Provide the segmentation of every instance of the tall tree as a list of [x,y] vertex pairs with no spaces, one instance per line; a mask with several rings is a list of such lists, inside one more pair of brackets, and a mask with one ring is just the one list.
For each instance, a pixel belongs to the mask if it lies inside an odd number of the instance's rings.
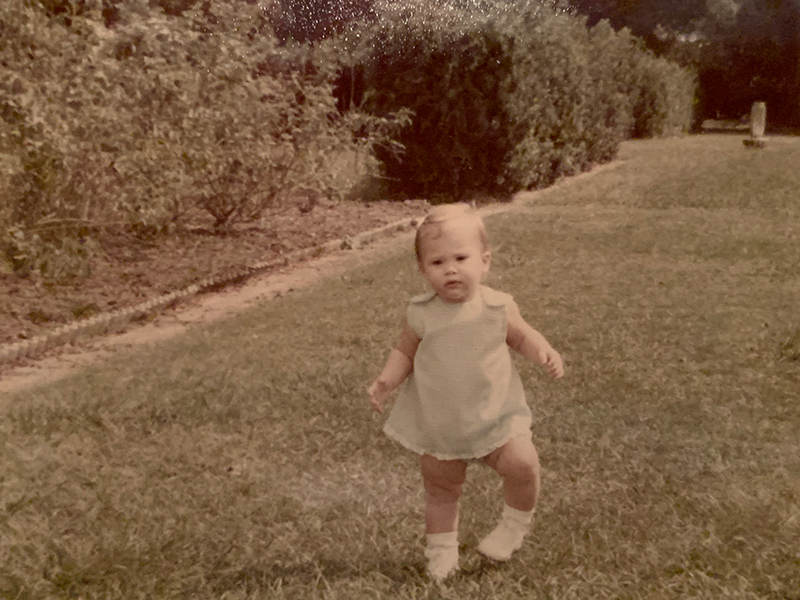
[[574,9],[589,16],[590,25],[605,18],[616,28],[627,27],[653,50],[694,68],[699,74],[700,117],[716,116],[737,117],[748,110],[753,101],[767,101],[769,121],[775,125],[792,125],[800,127],[800,0],[623,0],[568,0]]
[[579,12],[588,16],[590,26],[604,19],[609,21],[615,29],[626,27],[639,37],[646,38],[653,35],[659,28],[683,32],[690,31],[698,19],[702,19],[707,13],[705,3],[697,0],[569,0],[569,4]]
[[766,101],[768,108],[768,120],[775,125],[800,125],[797,105],[800,101],[800,5],[797,0],[737,0],[734,18],[726,22],[706,20],[705,36],[716,46],[716,51],[699,64],[707,80],[713,80],[718,110],[728,116],[747,111],[753,101]]

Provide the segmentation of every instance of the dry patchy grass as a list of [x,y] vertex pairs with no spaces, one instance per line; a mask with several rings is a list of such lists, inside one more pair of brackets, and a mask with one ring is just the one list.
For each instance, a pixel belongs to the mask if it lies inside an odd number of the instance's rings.
[[800,209],[788,190],[800,190],[800,141],[788,138],[772,139],[765,152],[746,151],[735,136],[705,137],[625,144],[619,167],[545,192],[522,213],[489,218],[495,254],[490,284],[515,294],[524,314],[565,353],[568,377],[555,384],[529,365],[520,364],[536,418],[534,433],[542,457],[544,489],[533,533],[515,559],[500,567],[479,559],[473,548],[500,511],[499,483],[489,469],[471,466],[462,511],[462,572],[442,589],[423,577],[421,493],[415,459],[380,435],[380,419],[368,411],[363,392],[394,340],[407,297],[421,287],[410,252],[175,340],[93,369],[63,383],[17,396],[0,424],[0,596],[10,598],[593,598],[800,598],[800,365],[797,357]]

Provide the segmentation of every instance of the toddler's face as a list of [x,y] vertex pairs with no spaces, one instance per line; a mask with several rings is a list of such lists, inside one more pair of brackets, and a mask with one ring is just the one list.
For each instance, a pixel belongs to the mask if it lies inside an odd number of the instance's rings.
[[421,246],[420,270],[437,295],[446,303],[459,303],[468,301],[473,297],[480,285],[483,276],[488,272],[490,261],[490,252],[483,249],[479,234],[475,226],[467,220],[455,219],[441,224],[436,234],[424,236]]

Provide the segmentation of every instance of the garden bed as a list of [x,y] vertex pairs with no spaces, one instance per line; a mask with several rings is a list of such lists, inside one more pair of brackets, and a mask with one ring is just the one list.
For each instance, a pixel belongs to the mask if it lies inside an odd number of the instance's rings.
[[44,281],[35,277],[21,278],[13,274],[0,274],[0,344],[9,344],[36,337],[79,319],[133,306],[208,278],[213,278],[256,263],[275,259],[301,249],[314,247],[336,239],[341,239],[406,218],[424,214],[428,205],[423,201],[390,202],[380,201],[371,203],[346,202],[322,203],[306,212],[294,207],[267,215],[259,225],[243,226],[227,232],[216,232],[202,221],[181,233],[155,240],[146,240],[129,235],[117,235],[103,240],[102,249],[91,262],[91,271],[88,276],[60,282]]

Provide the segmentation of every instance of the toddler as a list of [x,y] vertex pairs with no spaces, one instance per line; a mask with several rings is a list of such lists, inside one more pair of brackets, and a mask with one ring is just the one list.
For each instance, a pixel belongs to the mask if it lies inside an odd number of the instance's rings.
[[428,572],[433,579],[441,581],[458,568],[458,502],[469,461],[479,459],[497,471],[503,481],[505,506],[499,525],[478,545],[478,551],[491,559],[505,561],[522,545],[522,540],[530,526],[540,486],[538,457],[531,435],[532,418],[520,378],[512,362],[508,347],[546,368],[553,379],[564,376],[562,359],[541,334],[525,322],[511,296],[480,284],[489,269],[491,254],[480,215],[464,203],[433,208],[416,231],[415,249],[419,269],[431,288],[430,292],[411,299],[400,339],[380,374],[367,390],[372,408],[381,413],[390,393],[403,384],[383,430],[400,444],[420,455],[424,489]]

